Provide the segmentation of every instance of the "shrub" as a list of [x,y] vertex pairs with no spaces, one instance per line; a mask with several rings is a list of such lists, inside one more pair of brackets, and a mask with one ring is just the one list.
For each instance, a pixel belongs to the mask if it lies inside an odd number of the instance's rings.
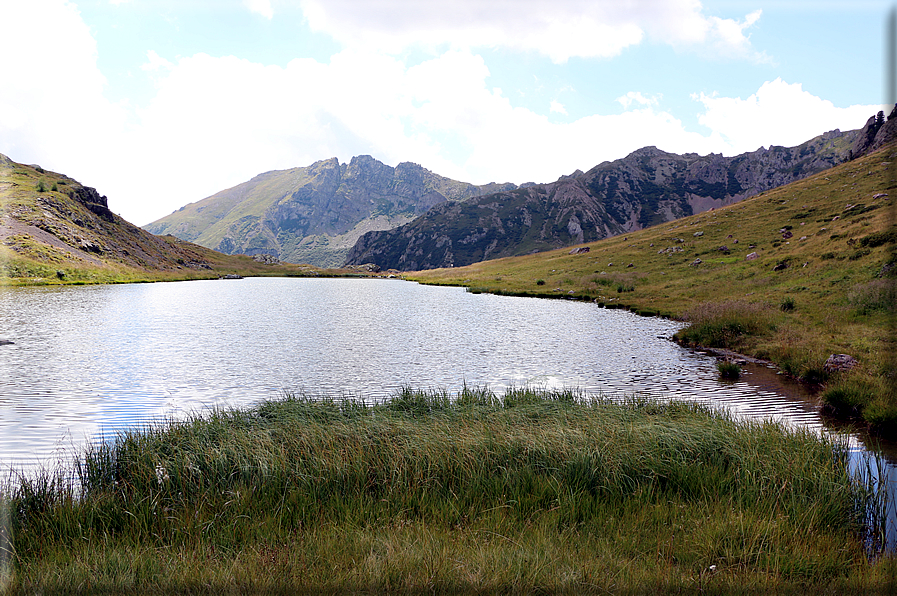
[[539,279],[536,281],[536,285],[538,286],[542,286],[546,283],[544,279]]
[[46,182],[42,179],[40,179],[37,184],[36,188],[38,193],[42,193],[47,191],[47,189]]
[[897,230],[890,230],[882,232],[874,233],[861,239],[860,240],[860,245],[864,247],[874,248],[889,243],[897,243]]
[[784,312],[794,311],[795,306],[795,302],[790,296],[786,296],[782,301],[780,305],[780,309]]

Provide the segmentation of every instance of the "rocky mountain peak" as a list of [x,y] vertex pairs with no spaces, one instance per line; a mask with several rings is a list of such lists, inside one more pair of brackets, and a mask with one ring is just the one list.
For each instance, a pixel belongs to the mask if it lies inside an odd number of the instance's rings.
[[286,262],[305,263],[321,266],[339,266],[360,235],[371,230],[389,229],[408,222],[434,205],[448,201],[461,201],[502,188],[517,188],[513,185],[492,185],[478,186],[441,177],[415,163],[403,162],[393,168],[368,155],[358,155],[341,165],[336,157],[318,161],[304,168],[270,172],[192,204],[145,227],[156,235],[168,233],[226,253],[265,254]]

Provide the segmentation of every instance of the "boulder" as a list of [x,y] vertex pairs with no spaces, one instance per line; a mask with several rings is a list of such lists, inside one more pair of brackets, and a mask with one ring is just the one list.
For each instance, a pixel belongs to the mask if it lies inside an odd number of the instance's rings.
[[260,253],[252,256],[253,261],[268,265],[275,265],[280,264],[280,260],[276,256],[269,254],[264,253]]
[[759,258],[759,256],[757,252],[752,252],[745,256],[745,258],[749,261],[754,260],[758,258]]
[[824,364],[823,368],[825,371],[830,373],[847,371],[855,367],[859,363],[856,359],[849,355],[845,354],[831,354]]
[[579,247],[572,249],[568,254],[575,255],[588,253],[590,252],[590,248],[586,246],[587,247]]

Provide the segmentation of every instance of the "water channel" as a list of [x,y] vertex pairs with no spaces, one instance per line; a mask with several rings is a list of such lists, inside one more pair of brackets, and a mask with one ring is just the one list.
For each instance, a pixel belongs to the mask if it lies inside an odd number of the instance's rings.
[[[398,280],[254,278],[250,279],[104,286],[0,288],[0,338],[14,343],[0,346],[0,473],[66,464],[89,442],[106,440],[124,428],[216,407],[244,406],[291,392],[381,400],[402,386],[457,390],[465,383],[501,391],[509,386],[574,387],[586,392],[613,394],[640,392],[662,398],[694,399],[729,409],[744,418],[773,418],[823,432],[839,432],[818,414],[813,395],[770,368],[750,365],[737,383],[718,380],[713,356],[681,348],[670,340],[682,323],[601,308],[592,303],[472,294],[461,288],[423,286]],[[897,451],[892,446],[872,445],[867,437],[854,433],[848,438],[857,455],[872,451],[890,475],[891,495],[897,494]],[[891,498],[889,543],[897,543],[897,515]]]

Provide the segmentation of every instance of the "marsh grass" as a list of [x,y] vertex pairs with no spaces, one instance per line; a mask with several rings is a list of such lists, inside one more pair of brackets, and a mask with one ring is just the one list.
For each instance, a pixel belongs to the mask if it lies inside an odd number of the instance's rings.
[[485,388],[465,388],[460,392],[402,390],[381,404],[293,395],[246,410],[230,410],[124,433],[114,442],[90,448],[78,461],[74,473],[22,478],[10,491],[14,538],[13,591],[172,590],[203,592],[267,589],[445,591],[649,591],[655,589],[761,589],[837,585],[857,586],[880,580],[863,551],[864,520],[871,496],[868,489],[850,479],[845,443],[772,423],[740,422],[699,405],[631,397],[615,399],[563,390],[512,389],[500,396]]

